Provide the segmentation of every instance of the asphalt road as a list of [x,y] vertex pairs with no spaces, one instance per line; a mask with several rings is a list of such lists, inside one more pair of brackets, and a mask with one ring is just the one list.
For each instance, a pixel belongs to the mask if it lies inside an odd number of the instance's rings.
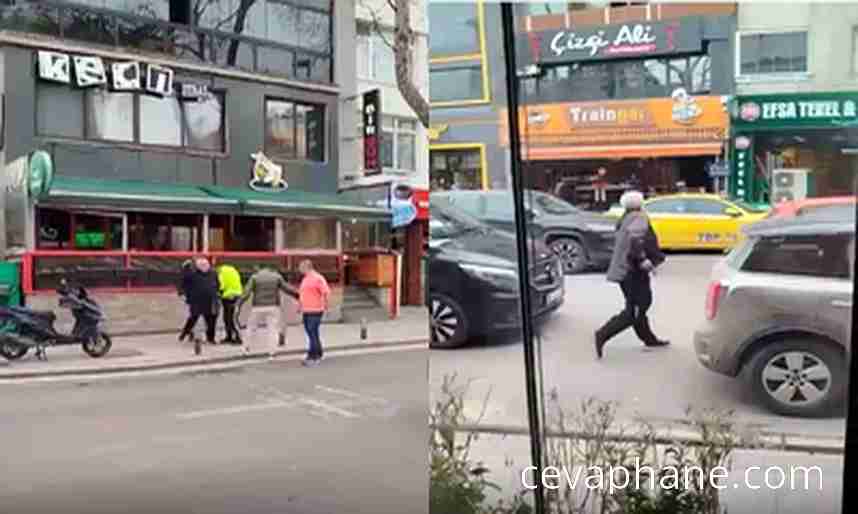
[[[653,281],[655,301],[650,316],[655,334],[672,341],[671,348],[646,350],[630,330],[614,339],[606,346],[604,360],[598,361],[594,357],[593,332],[606,320],[620,309],[623,301],[619,287],[606,281],[603,274],[589,274],[567,277],[567,298],[565,304],[542,327],[542,368],[545,393],[557,389],[560,405],[572,409],[588,396],[618,402],[621,417],[628,421],[638,415],[658,423],[686,419],[685,407],[734,410],[734,420],[765,430],[837,438],[844,435],[844,418],[816,419],[785,418],[770,413],[754,402],[743,382],[709,372],[697,362],[692,343],[693,330],[703,320],[705,299],[711,268],[718,255],[672,255]],[[490,395],[483,422],[527,426],[522,347],[518,338],[497,337],[486,343],[455,350],[430,352],[432,391],[438,391],[444,375],[457,373],[460,382],[471,381],[469,391],[472,416],[476,414],[486,394]]]
[[295,361],[278,361],[222,371],[169,376],[0,386],[0,438],[3,442],[3,478],[0,482],[0,510],[11,514],[86,513],[327,514],[427,513],[428,509],[427,477],[427,352],[399,351],[365,356],[329,357],[317,368],[303,368]]

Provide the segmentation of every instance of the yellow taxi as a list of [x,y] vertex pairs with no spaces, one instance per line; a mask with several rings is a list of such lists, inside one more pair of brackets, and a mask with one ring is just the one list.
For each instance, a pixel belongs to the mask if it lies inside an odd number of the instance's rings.
[[[718,195],[697,193],[681,193],[650,198],[644,202],[644,209],[650,218],[662,249],[677,250],[691,250],[698,249],[725,250],[733,247],[742,237],[742,228],[746,225],[762,220],[766,215],[768,210],[738,201],[727,200]],[[607,216],[617,219],[623,214],[622,207],[616,206],[607,212]]]

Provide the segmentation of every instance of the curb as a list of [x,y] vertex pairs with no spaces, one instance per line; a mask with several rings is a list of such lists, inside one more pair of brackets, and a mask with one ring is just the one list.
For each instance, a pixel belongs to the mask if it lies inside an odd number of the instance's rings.
[[[194,359],[152,364],[128,365],[104,368],[97,368],[67,369],[52,371],[28,371],[4,373],[0,371],[0,383],[26,379],[39,378],[105,375],[145,371],[159,371],[184,368],[191,369],[220,364],[268,359],[271,353],[269,351],[209,358],[201,356]],[[364,349],[378,349],[425,344],[428,350],[428,338],[413,338],[398,341],[363,343],[343,345],[330,348],[326,350],[326,354],[334,354],[344,351]],[[302,355],[306,353],[306,349],[275,350],[274,356]]]

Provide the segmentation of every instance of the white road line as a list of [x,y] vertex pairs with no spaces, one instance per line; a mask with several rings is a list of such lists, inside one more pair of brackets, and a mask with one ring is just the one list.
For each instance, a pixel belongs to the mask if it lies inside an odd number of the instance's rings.
[[258,404],[252,404],[230,407],[206,410],[195,411],[177,414],[176,418],[189,420],[222,415],[238,414],[248,412],[274,409],[279,408],[292,407],[296,406],[295,402],[281,402],[269,402]]
[[328,404],[324,402],[308,398],[302,398],[297,401],[305,405],[313,407],[326,412],[335,414],[352,419],[361,417],[359,414]]
[[386,400],[381,398],[369,396],[347,390],[318,385],[314,386],[318,390],[354,399],[359,400],[384,404],[390,403]]

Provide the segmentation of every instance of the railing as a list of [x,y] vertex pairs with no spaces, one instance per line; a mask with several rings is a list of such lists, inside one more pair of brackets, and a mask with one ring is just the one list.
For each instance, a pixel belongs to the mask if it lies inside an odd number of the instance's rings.
[[297,278],[297,269],[301,260],[310,259],[317,270],[325,276],[332,285],[344,285],[345,275],[345,258],[341,252],[325,250],[308,250],[277,252],[217,252],[199,253],[185,252],[59,251],[37,250],[24,254],[21,267],[22,275],[22,289],[27,294],[54,291],[63,279],[91,289],[122,292],[175,290],[181,276],[181,264],[186,260],[201,257],[207,257],[215,266],[219,263],[228,263],[236,267],[244,279],[248,279],[258,265],[270,266],[280,271],[291,281]]
[[333,83],[332,54],[235,34],[127,14],[106,9],[48,1],[33,1],[0,7],[0,30],[19,31],[107,46],[161,53],[181,61],[210,64],[304,81],[323,83]]

